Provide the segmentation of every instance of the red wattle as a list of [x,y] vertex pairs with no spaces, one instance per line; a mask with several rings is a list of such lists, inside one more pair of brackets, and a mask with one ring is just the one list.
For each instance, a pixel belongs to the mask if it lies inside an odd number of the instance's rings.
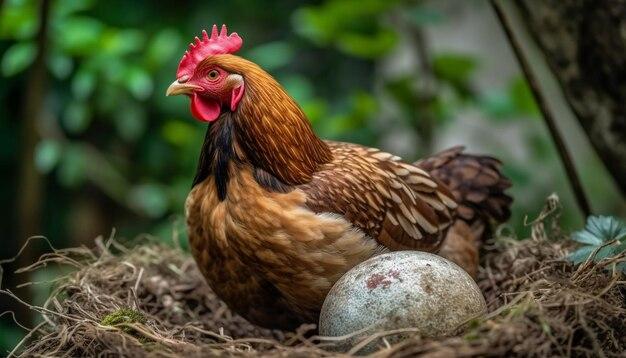
[[193,116],[197,119],[201,121],[207,122],[211,122],[217,120],[221,113],[221,107],[219,102],[210,99],[199,95],[195,93],[191,97],[191,111]]

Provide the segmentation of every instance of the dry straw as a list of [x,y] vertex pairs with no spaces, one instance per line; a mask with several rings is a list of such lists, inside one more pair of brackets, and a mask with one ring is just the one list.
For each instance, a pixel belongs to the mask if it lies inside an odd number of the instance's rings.
[[[43,306],[28,306],[42,315],[45,320],[33,329],[11,354],[24,357],[37,356],[186,356],[349,356],[332,351],[332,343],[340,339],[314,336],[314,326],[304,326],[296,332],[273,331],[257,328],[231,312],[206,286],[192,259],[181,250],[150,242],[129,249],[112,240],[99,240],[95,249],[55,250],[24,270],[37,270],[52,262],[73,266],[76,270],[57,282],[53,293]],[[626,260],[625,254],[596,263],[589,260],[578,267],[573,266],[564,258],[568,250],[568,240],[559,230],[554,218],[558,213],[558,201],[552,198],[538,219],[532,222],[532,238],[518,241],[501,234],[486,246],[478,281],[488,303],[489,312],[485,318],[471,322],[463,335],[438,339],[415,336],[394,345],[386,344],[385,335],[398,332],[380,332],[367,339],[379,343],[381,349],[372,356],[379,357],[429,356],[436,357],[465,356],[626,356],[626,278],[612,267]]]

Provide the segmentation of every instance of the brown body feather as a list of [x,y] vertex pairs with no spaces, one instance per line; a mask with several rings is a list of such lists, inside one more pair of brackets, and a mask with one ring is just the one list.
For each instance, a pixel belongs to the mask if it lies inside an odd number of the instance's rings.
[[[405,163],[391,154],[353,144],[321,141],[313,132],[302,111],[275,80],[253,63],[231,55],[208,57],[201,66],[216,64],[233,73],[240,73],[246,81],[246,93],[237,111],[224,113],[208,130],[193,187],[186,204],[187,223],[193,255],[211,287],[234,310],[254,323],[269,327],[292,329],[303,322],[315,322],[325,295],[339,277],[355,265],[372,256],[388,250],[415,249],[434,252],[440,248],[447,234],[471,243],[472,230],[450,229],[455,219],[458,201],[474,210],[467,221],[471,226],[473,218],[482,218],[484,208],[505,210],[473,192],[482,193],[484,179],[476,179],[467,191],[462,183],[450,190],[448,186],[462,176],[455,169],[473,166],[472,157],[456,153],[446,153],[415,165]],[[477,161],[488,177],[492,170],[500,178],[499,170],[490,161]],[[449,257],[462,264],[463,258]]]
[[339,216],[331,215],[318,215],[305,208],[306,196],[301,190],[293,190],[288,193],[275,193],[267,191],[256,182],[252,174],[252,167],[246,164],[234,165],[230,166],[234,174],[228,182],[228,198],[222,201],[218,198],[214,180],[211,176],[194,187],[187,200],[186,208],[191,250],[201,271],[214,291],[235,311],[255,324],[272,328],[293,329],[304,322],[315,322],[325,295],[335,282],[345,271],[382,250],[377,243],[358,230],[353,229],[351,223]]
[[452,219],[452,211],[456,206],[451,192],[437,182],[424,171],[414,166],[401,162],[400,158],[376,149],[347,143],[327,142],[333,156],[333,161],[322,166],[314,174],[312,180],[300,187],[307,195],[307,206],[317,213],[330,212],[340,214],[361,230],[391,250],[412,249],[431,251],[437,250]]

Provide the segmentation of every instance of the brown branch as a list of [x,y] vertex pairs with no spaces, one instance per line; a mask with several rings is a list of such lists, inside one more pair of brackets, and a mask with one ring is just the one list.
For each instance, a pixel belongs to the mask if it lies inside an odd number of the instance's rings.
[[532,71],[529,63],[523,52],[520,44],[503,9],[497,0],[490,0],[491,5],[494,10],[503,29],[509,41],[520,66],[528,82],[536,102],[543,116],[544,120],[553,140],[569,180],[578,205],[584,216],[587,217],[592,213],[591,208],[575,168],[574,162],[556,125],[556,122],[544,96],[538,84],[538,80]]

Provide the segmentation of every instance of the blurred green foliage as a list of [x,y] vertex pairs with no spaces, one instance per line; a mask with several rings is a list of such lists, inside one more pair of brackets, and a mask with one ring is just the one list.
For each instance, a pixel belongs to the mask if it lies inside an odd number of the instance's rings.
[[[163,99],[163,90],[173,77],[177,62],[188,40],[202,28],[227,16],[228,8],[198,4],[176,7],[174,2],[155,9],[146,3],[125,7],[122,2],[107,4],[88,0],[60,0],[53,3],[47,63],[52,82],[45,112],[52,118],[42,126],[42,139],[36,149],[36,166],[53,181],[54,191],[70,197],[88,187],[96,188],[117,212],[106,214],[104,220],[128,235],[141,231],[150,231],[171,214],[180,215],[204,132],[202,125],[190,120],[185,98]],[[394,50],[398,43],[399,33],[386,19],[399,13],[404,25],[420,32],[420,27],[446,20],[444,15],[414,1],[334,0],[315,5],[300,6],[284,2],[284,10],[274,14],[267,9],[255,8],[260,13],[229,22],[231,29],[237,29],[247,39],[242,54],[258,63],[273,74],[301,104],[322,137],[356,141],[375,146],[384,132],[373,123],[380,101],[371,93],[377,62]],[[451,119],[466,106],[478,106],[488,114],[501,118],[531,111],[533,103],[523,81],[513,80],[508,93],[488,97],[474,92],[471,81],[478,64],[475,58],[461,53],[447,52],[432,55],[432,74],[440,87],[426,97],[416,85],[421,73],[409,73],[396,78],[384,78],[385,93],[402,109],[406,121],[420,134],[431,137],[437,125]],[[35,54],[34,38],[37,30],[37,0],[11,0],[6,3],[0,17],[0,36],[5,47],[1,62],[2,75],[9,80],[8,87],[18,91]],[[211,13],[216,21],[188,19],[187,14]],[[70,221],[73,211],[70,199],[61,208]],[[52,237],[67,237],[61,224],[56,232],[45,231]],[[245,31],[259,25],[271,31]],[[167,13],[168,21],[145,21],[158,18]],[[414,158],[428,153],[424,152],[410,153]],[[242,1],[245,9],[254,5]]]
[[[538,120],[538,112],[526,83],[519,75],[511,76],[506,87],[477,90],[476,78],[482,59],[455,49],[433,52],[425,39],[425,31],[450,21],[449,14],[427,2],[411,0],[374,0],[274,1],[270,7],[266,2],[247,0],[223,2],[138,1],[52,0],[47,66],[49,78],[43,113],[38,128],[41,138],[34,151],[36,168],[45,178],[45,187],[42,231],[58,247],[91,243],[95,235],[108,235],[113,226],[121,237],[131,237],[143,231],[170,240],[173,230],[184,239],[183,212],[206,126],[191,119],[186,98],[164,98],[165,89],[173,81],[178,61],[192,37],[214,23],[225,23],[245,39],[241,55],[255,61],[275,76],[301,105],[321,137],[378,146],[386,143],[396,127],[409,129],[418,140],[413,150],[401,154],[409,161],[433,152],[437,136],[455,124],[456,119],[471,111],[486,119],[483,142],[505,163],[505,172],[513,179],[516,201],[512,226],[521,232],[525,213],[537,213],[546,195],[558,189],[568,202],[567,183],[562,174],[552,144]],[[5,0],[0,13],[0,98],[3,110],[0,126],[0,169],[5,173],[17,173],[20,123],[29,69],[36,55],[35,37],[38,25],[38,0]],[[405,71],[386,71],[389,59],[403,49],[418,55],[418,63]],[[516,134],[526,144],[523,155],[515,154],[506,139],[500,139],[497,132],[506,126],[518,127]],[[0,189],[2,203],[15,202],[18,177],[12,174]],[[575,207],[565,205],[564,221],[570,224],[578,220]],[[1,347],[10,347],[17,335],[14,331],[2,335]],[[15,219],[15,211],[9,204],[0,208],[3,217]],[[381,115],[387,107],[395,108],[392,121],[380,121]],[[7,220],[4,232],[15,233],[14,220]],[[601,192],[606,180],[595,181],[592,191]]]

